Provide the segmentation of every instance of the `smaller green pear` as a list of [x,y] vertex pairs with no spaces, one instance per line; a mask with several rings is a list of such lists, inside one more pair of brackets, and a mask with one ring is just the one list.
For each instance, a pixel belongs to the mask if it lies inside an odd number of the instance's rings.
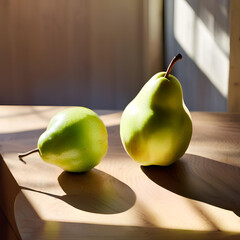
[[38,148],[22,154],[18,154],[20,159],[34,152],[38,152],[43,160],[46,162],[57,166],[68,172],[84,172],[89,170],[96,166],[106,154],[108,147],[108,135],[106,127],[98,115],[93,111],[87,108],[81,107],[71,107],[58,113],[51,119],[45,132],[39,137],[38,144]]

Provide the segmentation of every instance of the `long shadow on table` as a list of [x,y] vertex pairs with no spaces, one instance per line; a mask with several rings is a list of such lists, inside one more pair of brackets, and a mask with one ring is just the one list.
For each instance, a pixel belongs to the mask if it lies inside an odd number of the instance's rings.
[[93,169],[85,173],[76,173],[62,172],[58,178],[58,181],[60,186],[66,194],[61,196],[25,187],[21,187],[21,189],[29,190],[53,197],[57,198],[78,209],[81,210],[94,213],[107,214],[114,214],[126,211],[133,206],[136,200],[136,196],[133,190],[127,185],[119,180],[108,174],[102,171],[95,169]]
[[79,209],[90,212],[106,214],[113,214],[123,212],[127,210],[133,206],[136,200],[136,196],[133,190],[127,185],[119,180],[108,174],[102,171],[95,169],[93,169],[85,173],[73,173],[63,172],[58,178],[59,183],[61,187],[66,194],[62,199],[71,205]]
[[143,166],[141,167],[144,173],[153,181],[160,186],[182,196],[207,203],[221,208],[233,211],[240,217],[240,189],[239,185],[240,181],[240,168],[238,167],[219,162],[196,155],[185,154],[181,159],[168,167],[152,166]]

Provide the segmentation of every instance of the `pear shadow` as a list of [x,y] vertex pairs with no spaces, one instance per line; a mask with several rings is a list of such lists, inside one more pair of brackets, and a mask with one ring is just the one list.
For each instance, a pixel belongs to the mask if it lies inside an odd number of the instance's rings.
[[181,159],[168,167],[152,166],[141,166],[142,171],[154,182],[160,186],[182,196],[192,199],[207,203],[214,206],[233,211],[236,215],[240,216],[240,189],[239,185],[240,181],[240,168],[238,167],[215,161],[210,159],[195,155],[185,154]]
[[127,185],[119,180],[108,174],[102,171],[95,169],[91,169],[90,171],[83,173],[72,173],[64,171],[59,175],[58,180],[60,186],[66,194],[62,196],[57,195],[37,190],[32,189],[25,187],[20,187],[23,189],[29,190],[40,193],[57,198],[63,201],[77,209],[89,212],[103,214],[114,214],[123,212],[129,209],[134,205],[136,200],[136,196],[133,190]]
[[58,178],[59,183],[63,190],[66,194],[61,199],[73,206],[79,209],[90,212],[97,213],[111,214],[123,212],[127,210],[133,206],[136,200],[136,196],[132,189],[129,186],[110,175],[102,171],[95,169],[91,169],[93,170],[83,173],[77,174],[75,173],[63,172]]

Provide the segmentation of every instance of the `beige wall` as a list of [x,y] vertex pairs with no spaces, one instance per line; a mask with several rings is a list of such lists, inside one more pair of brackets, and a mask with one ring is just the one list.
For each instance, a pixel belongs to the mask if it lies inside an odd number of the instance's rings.
[[[233,111],[239,110],[240,103],[239,96],[239,71],[238,64],[240,44],[239,35],[239,25],[233,22],[239,22],[238,8],[240,4],[239,0],[198,0],[166,0],[164,5],[165,27],[165,45],[163,51],[162,30],[162,0],[48,0],[2,0],[0,4],[0,104],[18,104],[81,105],[93,108],[114,109],[123,109],[126,105],[137,93],[142,86],[153,74],[166,68],[173,56],[181,52],[184,59],[174,67],[173,72],[179,79],[183,87],[185,101],[190,110],[211,111],[226,111],[228,106],[228,110]],[[165,52],[165,66],[163,66],[163,52]],[[230,23],[231,27],[231,42],[230,39]],[[230,1],[232,5],[230,14]],[[230,78],[228,85],[228,74]]]
[[[161,62],[159,35],[154,34],[151,27],[155,23],[159,32],[160,21],[149,19],[149,8],[153,9],[156,18],[160,18],[160,0],[118,0],[37,0],[33,1],[25,0],[6,0],[0,2],[0,104],[37,104],[60,105],[81,105],[96,108],[105,108],[122,109],[133,98],[148,78],[154,73],[162,69]],[[153,60],[149,55],[150,50],[155,52],[154,63],[148,64]],[[152,45],[149,36],[156,42]]]

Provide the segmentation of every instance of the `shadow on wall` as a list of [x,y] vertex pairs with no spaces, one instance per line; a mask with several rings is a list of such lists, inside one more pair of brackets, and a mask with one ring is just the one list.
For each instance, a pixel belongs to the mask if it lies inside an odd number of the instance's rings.
[[182,64],[178,64],[174,67],[173,72],[179,79],[182,85],[186,104],[190,110],[205,111],[226,111],[227,105],[228,80],[229,64],[229,2],[225,0],[219,1],[212,1],[174,0],[169,1],[165,1],[165,34],[166,64],[177,52],[181,52],[183,56]]

